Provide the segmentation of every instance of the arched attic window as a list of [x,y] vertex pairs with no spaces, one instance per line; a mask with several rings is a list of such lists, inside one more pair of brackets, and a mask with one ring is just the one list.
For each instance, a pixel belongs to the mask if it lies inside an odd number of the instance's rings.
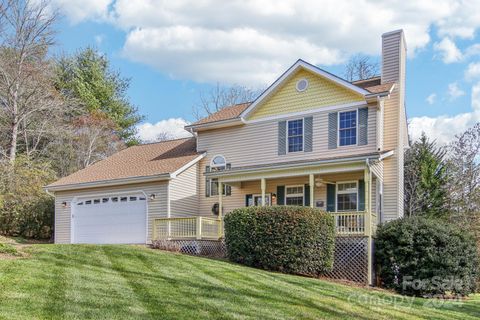
[[218,156],[213,157],[211,161],[210,168],[211,166],[211,171],[221,171],[226,169],[227,167],[227,165],[225,157],[221,155],[216,155]]

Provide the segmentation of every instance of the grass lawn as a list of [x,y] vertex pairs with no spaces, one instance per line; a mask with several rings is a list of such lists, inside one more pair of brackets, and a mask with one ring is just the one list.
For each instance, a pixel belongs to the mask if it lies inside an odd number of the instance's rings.
[[316,279],[273,273],[249,268],[225,262],[158,251],[138,246],[104,246],[36,244],[18,249],[27,253],[21,258],[0,258],[0,319],[212,319],[290,319],[294,318],[315,319],[323,318],[334,319],[478,319],[480,315],[480,295],[473,296],[467,301],[442,303],[432,300],[406,298],[383,291],[359,288]]

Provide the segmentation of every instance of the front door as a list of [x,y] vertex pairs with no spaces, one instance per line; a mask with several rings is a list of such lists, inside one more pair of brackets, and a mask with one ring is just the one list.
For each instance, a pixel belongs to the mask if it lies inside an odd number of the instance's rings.
[[[257,195],[253,195],[253,202],[251,205],[249,202],[249,206],[253,205],[256,206],[261,206],[262,204],[262,198],[261,194],[255,194]],[[265,194],[265,198],[266,206],[270,206],[271,204],[271,194],[269,193],[267,194]]]

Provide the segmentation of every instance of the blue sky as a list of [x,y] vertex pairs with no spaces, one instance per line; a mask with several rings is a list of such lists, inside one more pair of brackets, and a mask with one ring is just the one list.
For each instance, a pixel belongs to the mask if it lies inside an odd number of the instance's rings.
[[181,128],[186,122],[193,121],[192,107],[198,99],[199,92],[207,90],[217,82],[225,84],[239,84],[254,88],[265,87],[300,57],[338,75],[343,75],[343,65],[352,54],[361,53],[379,60],[381,33],[401,28],[405,30],[408,48],[406,101],[411,133],[416,138],[423,130],[443,144],[476,122],[480,121],[480,35],[480,1],[444,0],[428,1],[385,1],[361,0],[355,2],[356,6],[345,0],[301,1],[194,1],[178,0],[173,2],[156,0],[90,0],[78,1],[52,0],[52,5],[58,8],[64,17],[59,23],[58,43],[54,51],[70,53],[89,45],[94,46],[107,55],[115,69],[119,70],[123,76],[131,78],[130,99],[147,119],[138,132],[147,140],[162,130],[177,136],[182,135]]

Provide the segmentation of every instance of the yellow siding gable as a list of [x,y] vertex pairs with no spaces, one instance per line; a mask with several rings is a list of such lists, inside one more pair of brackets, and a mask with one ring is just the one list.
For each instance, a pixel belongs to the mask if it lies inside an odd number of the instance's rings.
[[[302,69],[287,81],[274,93],[253,111],[247,120],[252,120],[275,115],[293,113],[326,106],[348,104],[346,103],[364,101],[362,95],[353,92],[329,80]],[[307,79],[309,83],[308,89],[300,93],[296,89],[296,82],[303,78]]]

